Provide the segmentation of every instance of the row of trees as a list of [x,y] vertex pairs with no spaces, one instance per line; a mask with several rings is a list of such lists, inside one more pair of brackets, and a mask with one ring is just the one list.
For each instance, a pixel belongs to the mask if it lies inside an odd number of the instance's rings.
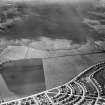
[[95,31],[99,34],[105,34],[105,3],[104,5],[105,1],[105,0],[99,0],[94,10],[92,11],[90,11],[88,12],[89,16],[88,18],[84,18],[84,21],[83,22],[91,29]]

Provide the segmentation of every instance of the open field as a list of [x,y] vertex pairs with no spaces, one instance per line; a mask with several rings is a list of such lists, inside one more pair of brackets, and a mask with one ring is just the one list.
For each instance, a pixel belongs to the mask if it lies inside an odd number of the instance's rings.
[[57,58],[47,59],[43,60],[44,66],[45,77],[46,81],[46,85],[47,89],[53,88],[53,87],[61,85],[67,82],[83,71],[90,66],[100,62],[105,61],[105,54],[92,54],[88,55],[79,55],[67,57]]

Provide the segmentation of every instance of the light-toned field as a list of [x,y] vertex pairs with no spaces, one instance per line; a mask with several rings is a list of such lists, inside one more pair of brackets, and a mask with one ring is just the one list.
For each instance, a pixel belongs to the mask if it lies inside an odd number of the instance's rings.
[[77,75],[83,71],[87,68],[97,63],[105,61],[105,54],[91,54],[89,55],[79,55],[59,58],[48,59],[44,59],[43,61],[44,65],[44,70],[45,74],[46,84],[47,89],[55,87],[63,84],[69,81],[75,77]]

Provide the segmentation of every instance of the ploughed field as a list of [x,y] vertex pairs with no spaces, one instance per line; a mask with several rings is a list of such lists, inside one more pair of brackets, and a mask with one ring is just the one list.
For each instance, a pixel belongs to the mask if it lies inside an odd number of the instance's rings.
[[3,100],[1,100],[1,105],[104,105],[105,103],[105,79],[104,75],[105,71],[105,62],[101,62],[86,69],[74,78],[68,82],[63,85],[59,86],[49,90],[47,90],[43,92],[36,94],[31,95],[29,96],[14,100],[6,102]]

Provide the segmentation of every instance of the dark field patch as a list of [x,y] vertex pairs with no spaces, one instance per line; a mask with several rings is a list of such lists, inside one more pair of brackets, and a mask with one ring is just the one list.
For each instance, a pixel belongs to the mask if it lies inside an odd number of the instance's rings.
[[21,60],[13,62],[11,62],[3,64],[3,65],[1,69],[2,72],[1,73],[8,88],[8,89],[16,95],[19,96],[24,96],[28,95],[33,94],[44,91],[46,88],[45,84],[45,80],[42,61],[41,59],[32,59],[30,60]]

